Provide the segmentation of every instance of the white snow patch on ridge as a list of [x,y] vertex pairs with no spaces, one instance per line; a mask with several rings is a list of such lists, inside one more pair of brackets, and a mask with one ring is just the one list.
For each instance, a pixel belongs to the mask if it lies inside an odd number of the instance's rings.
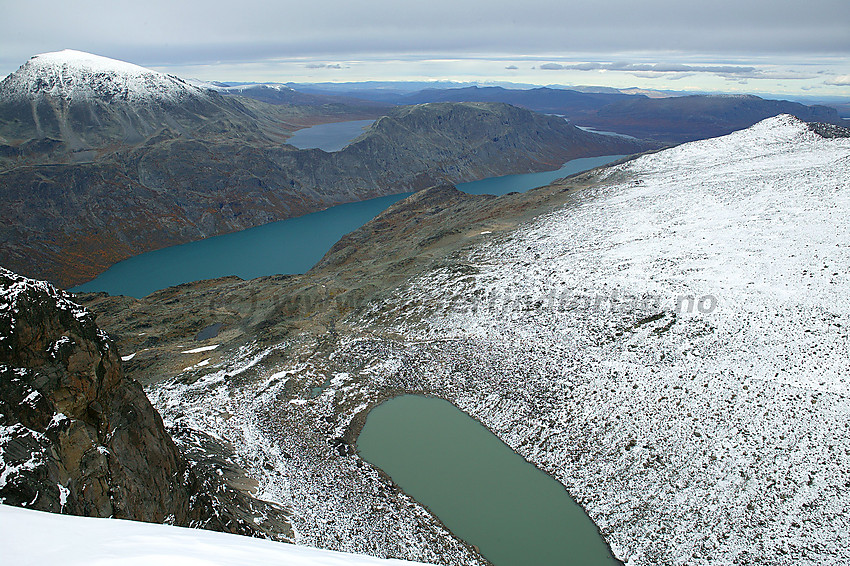
[[218,348],[219,344],[201,347],[200,347],[184,351],[181,353],[188,354],[192,354],[205,352],[214,350]]
[[86,566],[97,565],[124,566],[151,564],[163,566],[266,566],[274,564],[290,566],[399,566],[416,564],[405,561],[380,559],[367,556],[322,550],[224,533],[114,519],[101,519],[54,514],[0,505],[0,541],[4,562],[11,564],[62,564],[66,566]]

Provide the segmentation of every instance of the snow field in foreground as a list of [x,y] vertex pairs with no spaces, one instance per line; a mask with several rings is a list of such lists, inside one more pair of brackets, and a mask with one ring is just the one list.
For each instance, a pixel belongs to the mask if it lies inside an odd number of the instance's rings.
[[137,565],[178,566],[270,566],[327,566],[346,565],[399,566],[416,564],[408,561],[378,559],[371,557],[316,549],[223,533],[114,519],[100,519],[53,514],[0,505],[0,555],[4,564],[14,564],[18,566],[60,564],[67,566],[133,566]]

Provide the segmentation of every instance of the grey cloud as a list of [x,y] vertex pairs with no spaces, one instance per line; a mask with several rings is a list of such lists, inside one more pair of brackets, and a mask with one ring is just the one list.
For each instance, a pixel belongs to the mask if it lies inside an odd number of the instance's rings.
[[849,53],[850,2],[843,0],[809,0],[805,3],[788,0],[717,0],[695,3],[667,0],[609,0],[605,6],[574,0],[553,3],[549,0],[527,0],[521,10],[509,0],[432,0],[426,3],[401,3],[396,0],[371,0],[365,4],[340,0],[271,3],[264,0],[246,0],[236,3],[219,0],[157,0],[105,3],[100,0],[40,0],[37,18],[27,2],[5,2],[0,23],[0,65],[17,67],[33,54],[67,48],[81,49],[150,66],[211,63],[306,57],[342,60],[356,55],[395,56],[404,53],[460,55],[478,53],[529,55],[535,53],[608,53],[634,51],[674,51],[678,53],[792,54]]
[[713,65],[703,66],[683,64],[639,63],[628,63],[624,62],[602,63],[593,62],[567,65],[552,63],[547,63],[540,66],[541,69],[550,70],[578,70],[582,71],[603,70],[649,73],[713,73],[723,75],[744,75],[749,76],[762,72],[751,66]]
[[824,84],[834,86],[850,86],[850,75],[845,75],[841,76],[837,76],[830,79],[824,81]]
[[506,70],[518,70],[518,67],[515,65],[510,65],[505,67]]
[[343,69],[342,65],[338,64],[313,63],[310,63],[305,65],[306,68],[313,69]]

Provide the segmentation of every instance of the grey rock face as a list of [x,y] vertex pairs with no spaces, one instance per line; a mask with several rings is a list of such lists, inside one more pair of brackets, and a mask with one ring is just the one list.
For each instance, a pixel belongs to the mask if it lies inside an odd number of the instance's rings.
[[0,273],[0,409],[3,434],[0,439],[3,469],[0,496],[3,502],[47,511],[102,517],[111,516],[157,522],[188,523],[191,476],[184,461],[138,383],[124,377],[116,348],[96,326],[92,315],[69,300],[66,294],[44,283],[28,280],[4,269]]

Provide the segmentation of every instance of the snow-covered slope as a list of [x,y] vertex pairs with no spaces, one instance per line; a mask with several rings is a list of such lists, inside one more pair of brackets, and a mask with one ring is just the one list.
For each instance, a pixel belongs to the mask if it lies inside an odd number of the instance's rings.
[[[617,555],[633,564],[850,564],[850,423],[850,139],[824,139],[787,114],[725,137],[691,143],[608,169],[599,188],[579,193],[574,204],[532,222],[506,238],[481,246],[461,263],[420,278],[397,297],[400,335],[431,342],[438,353],[410,354],[411,374],[425,375],[444,389],[460,388],[456,401],[528,458],[550,471],[574,493],[606,536]],[[464,360],[465,371],[458,371],[453,360]]]
[[411,562],[379,559],[366,556],[315,549],[222,533],[114,519],[99,519],[53,514],[0,505],[0,557],[4,564],[43,566],[53,564],[88,566],[96,565],[125,566],[157,565],[162,566],[359,566],[399,566],[416,564]]
[[780,116],[726,137],[691,143],[543,189],[570,204],[462,253],[453,253],[391,296],[380,295],[366,321],[358,314],[336,325],[340,338],[330,355],[317,354],[313,343],[301,359],[277,354],[285,345],[246,344],[238,353],[219,347],[220,358],[148,391],[169,424],[199,428],[231,441],[260,486],[259,497],[293,508],[298,542],[434,561],[433,548],[449,563],[464,563],[462,549],[438,544],[423,514],[382,486],[383,478],[351,452],[347,435],[372,404],[400,391],[439,395],[473,415],[522,455],[561,481],[590,514],[617,556],[632,566],[668,564],[833,565],[849,563],[850,469],[850,360],[850,232],[850,139],[826,139],[790,116]]
[[[194,137],[234,139],[248,135],[258,137],[258,116],[231,97],[226,98],[215,92],[194,86],[180,78],[164,74],[129,63],[78,51],[65,50],[34,56],[0,83],[0,143],[9,144],[5,154],[33,159],[45,151],[49,154],[46,162],[54,163],[58,160],[84,161],[94,159],[95,153],[72,154],[98,147],[112,147],[116,144],[136,144],[164,132],[166,137],[189,134]],[[20,145],[28,143],[31,149],[20,151]],[[64,155],[70,149],[72,156]]]
[[150,101],[155,99],[176,102],[191,96],[204,96],[204,91],[175,76],[164,74],[129,63],[75,50],[64,50],[36,55],[30,59],[17,71],[9,75],[0,85],[0,98],[12,100],[22,99],[29,100],[45,95],[60,98],[70,102],[80,102],[97,99],[103,101],[116,99],[134,102]]

